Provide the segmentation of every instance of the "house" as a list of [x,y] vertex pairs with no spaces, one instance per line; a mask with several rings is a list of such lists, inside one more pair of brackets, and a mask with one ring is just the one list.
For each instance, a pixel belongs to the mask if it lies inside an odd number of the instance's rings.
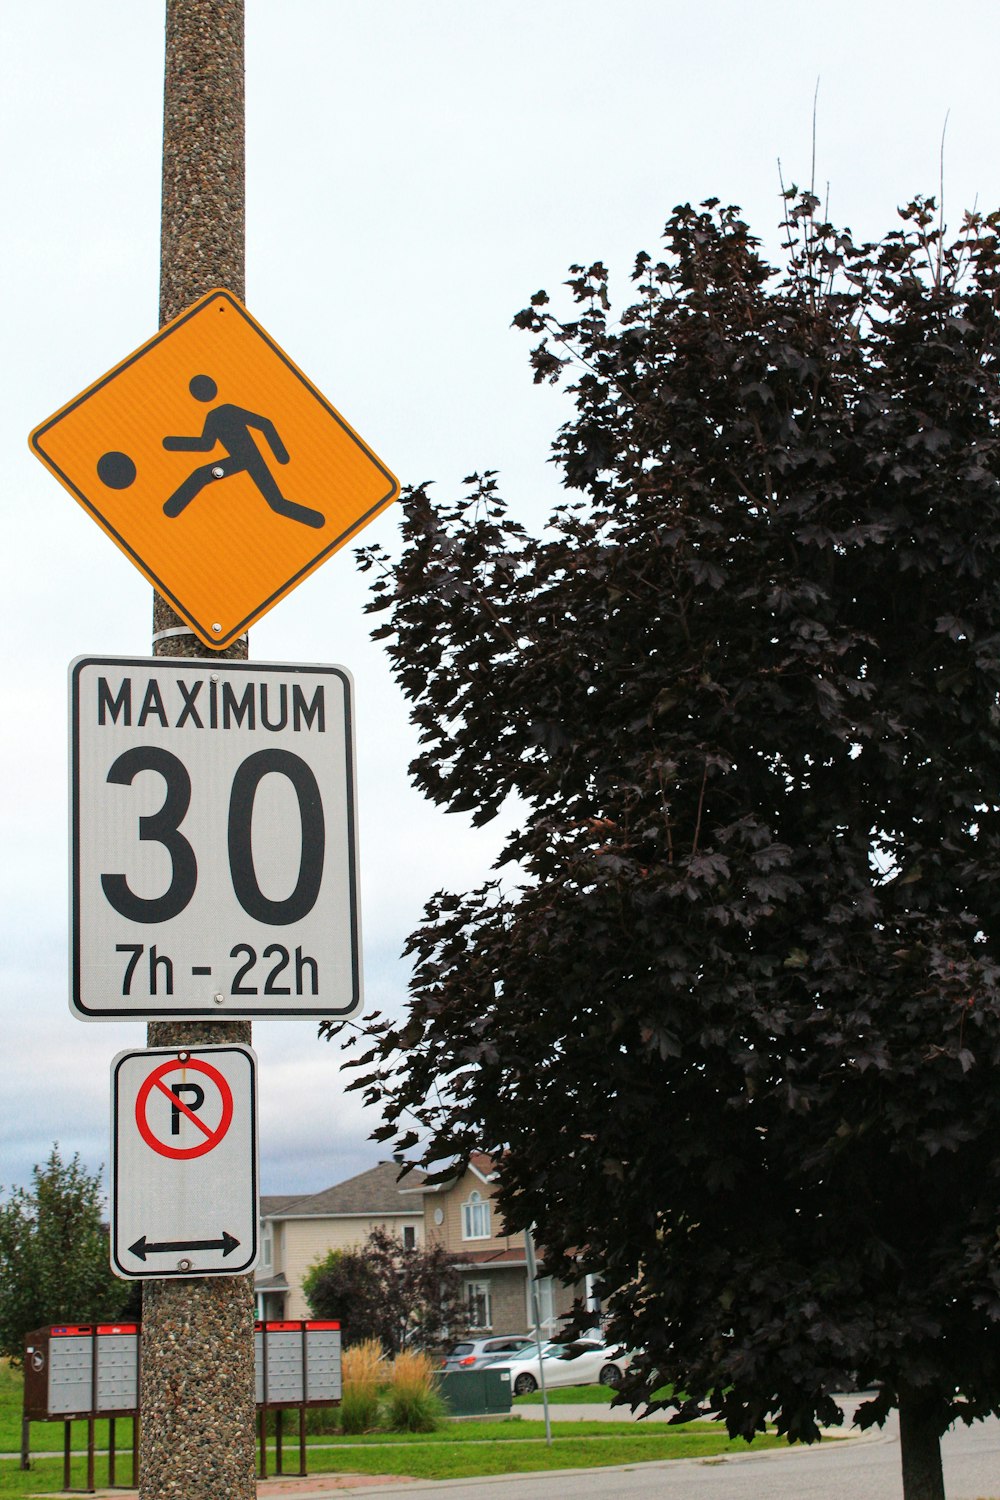
[[[398,1163],[386,1162],[315,1194],[261,1197],[261,1253],[255,1278],[257,1317],[270,1320],[306,1318],[310,1312],[302,1291],[302,1280],[311,1265],[332,1250],[354,1248],[364,1243],[373,1229],[379,1228],[395,1236],[407,1247],[424,1243],[424,1218],[421,1199],[401,1190]],[[410,1172],[402,1184],[422,1182],[422,1173]]]
[[[466,1170],[447,1181],[432,1185],[423,1183],[403,1189],[403,1195],[424,1202],[424,1243],[443,1243],[461,1273],[470,1332],[527,1332],[534,1327],[525,1235],[508,1235],[494,1203],[496,1174],[491,1158],[484,1153],[473,1153]],[[538,1314],[543,1336],[556,1335],[577,1294],[586,1297],[589,1287],[568,1288],[548,1277],[537,1279]]]
[[[494,1203],[497,1174],[490,1156],[474,1152],[466,1168],[444,1182],[428,1184],[423,1173],[413,1170],[399,1180],[399,1164],[389,1161],[316,1194],[261,1198],[261,1256],[255,1280],[258,1318],[276,1320],[309,1317],[309,1310],[301,1287],[309,1267],[331,1250],[360,1247],[376,1227],[396,1236],[404,1246],[443,1245],[460,1272],[469,1331],[511,1333],[529,1332],[535,1327],[524,1234],[508,1235]],[[537,1280],[538,1314],[543,1336],[557,1334],[577,1295],[597,1309],[588,1285],[568,1289],[548,1276]]]

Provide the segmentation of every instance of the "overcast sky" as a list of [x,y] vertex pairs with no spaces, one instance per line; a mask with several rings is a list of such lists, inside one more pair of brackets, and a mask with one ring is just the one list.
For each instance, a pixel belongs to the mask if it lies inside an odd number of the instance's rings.
[[[532,386],[528,338],[509,324],[538,286],[555,290],[571,263],[605,259],[623,296],[636,250],[653,249],[672,206],[712,196],[742,204],[754,228],[777,254],[780,158],[786,183],[810,180],[814,89],[819,79],[816,182],[833,218],[868,236],[894,227],[896,207],[920,191],[936,193],[944,122],[946,219],[956,227],[965,206],[1000,206],[996,81],[1000,37],[995,0],[969,0],[945,11],[928,0],[842,0],[834,7],[784,0],[423,0],[247,0],[247,306],[405,483],[432,479],[445,496],[473,469],[499,468],[503,490],[523,520],[538,525],[560,494],[548,444],[568,409],[560,392]],[[109,1068],[116,1051],[146,1044],[142,1024],[82,1024],[67,1009],[67,666],[78,654],[150,655],[151,591],[143,579],[28,451],[27,432],[156,331],[163,46],[163,0],[0,0],[3,232],[0,242],[4,359],[0,362],[4,605],[0,1020],[6,1064],[0,1100],[0,1184],[24,1183],[55,1142],[94,1169],[108,1160]],[[270,613],[250,635],[254,660],[347,664],[356,679],[366,989],[370,1006],[399,1008],[407,982],[399,954],[430,892],[480,880],[494,855],[498,836],[426,806],[406,780],[413,741],[402,702],[362,612],[366,589],[345,549]],[[366,1137],[379,1121],[344,1093],[334,1048],[317,1040],[313,1021],[254,1023],[260,1071],[262,1186],[267,1193],[316,1191],[377,1162],[380,1152]],[[399,520],[390,508],[364,537],[393,547]]]

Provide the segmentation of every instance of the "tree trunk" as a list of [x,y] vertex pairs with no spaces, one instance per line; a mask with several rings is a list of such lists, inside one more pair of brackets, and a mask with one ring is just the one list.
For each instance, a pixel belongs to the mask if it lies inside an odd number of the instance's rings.
[[902,1475],[904,1500],[946,1500],[943,1480],[937,1402],[900,1392],[899,1411]]

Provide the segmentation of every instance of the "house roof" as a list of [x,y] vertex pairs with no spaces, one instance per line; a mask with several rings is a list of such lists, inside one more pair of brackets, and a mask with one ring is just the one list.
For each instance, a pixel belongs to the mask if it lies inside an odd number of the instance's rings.
[[[466,1170],[472,1172],[485,1184],[495,1181],[498,1176],[492,1159],[487,1153],[476,1151],[471,1153]],[[456,1172],[455,1175],[439,1182],[429,1185],[422,1181],[403,1189],[404,1192],[415,1193],[432,1193],[450,1191],[464,1174]]]
[[399,1165],[394,1162],[384,1162],[375,1167],[317,1193],[261,1200],[262,1217],[274,1219],[349,1216],[393,1215],[418,1216],[422,1211],[421,1207],[403,1195],[407,1183],[411,1192],[422,1180],[424,1175],[414,1168],[399,1182]]
[[461,1269],[466,1266],[473,1267],[489,1266],[503,1267],[507,1266],[523,1267],[527,1264],[526,1253],[523,1247],[494,1250],[486,1250],[457,1253],[451,1257],[453,1263]]
[[278,1291],[284,1292],[289,1290],[289,1284],[283,1272],[275,1275],[255,1276],[254,1289],[257,1293],[263,1292]]
[[274,1216],[284,1209],[298,1202],[306,1200],[313,1195],[300,1195],[262,1195],[260,1199],[260,1210],[262,1218]]

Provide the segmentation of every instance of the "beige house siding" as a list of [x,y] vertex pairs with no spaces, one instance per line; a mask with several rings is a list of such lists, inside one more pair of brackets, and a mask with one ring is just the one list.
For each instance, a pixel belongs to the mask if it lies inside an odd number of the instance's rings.
[[[473,1193],[478,1193],[481,1201],[492,1202],[494,1191],[493,1183],[485,1182],[480,1174],[470,1169],[452,1186],[439,1192],[429,1192],[424,1196],[425,1210],[425,1233],[428,1243],[443,1242],[447,1249],[454,1254],[473,1252],[496,1252],[508,1250],[524,1251],[523,1235],[506,1236],[501,1232],[502,1226],[496,1207],[491,1204],[490,1224],[491,1232],[489,1238],[463,1239],[463,1206],[471,1200]],[[438,1227],[434,1222],[435,1209],[443,1210],[443,1223]]]
[[[417,1246],[441,1244],[458,1264],[464,1284],[481,1283],[488,1288],[491,1330],[500,1333],[528,1332],[531,1319],[523,1234],[505,1235],[495,1203],[490,1159],[478,1153],[461,1177],[447,1185],[421,1192],[398,1187],[395,1166],[389,1162],[316,1195],[293,1199],[274,1199],[265,1206],[265,1216],[272,1238],[272,1263],[260,1272],[261,1295],[269,1298],[269,1308],[283,1305],[280,1316],[291,1319],[311,1316],[301,1284],[312,1265],[332,1251],[359,1247],[377,1227],[402,1240],[404,1227],[412,1227]],[[474,1196],[490,1206],[489,1236],[464,1238],[464,1208]],[[556,1331],[559,1313],[568,1310],[573,1300],[573,1289],[548,1284],[543,1312],[547,1331]],[[266,1291],[268,1281],[279,1281],[279,1288]],[[287,1284],[287,1293],[280,1290],[282,1277]]]
[[341,1216],[337,1218],[289,1219],[274,1223],[282,1243],[280,1263],[276,1258],[274,1273],[283,1272],[289,1284],[284,1316],[288,1318],[308,1318],[311,1314],[302,1291],[303,1278],[314,1263],[322,1259],[331,1251],[357,1248],[363,1244],[374,1229],[379,1228],[401,1240],[404,1224],[414,1227],[416,1244],[421,1246],[423,1239],[423,1226],[418,1216]]
[[[270,1263],[259,1266],[255,1281],[259,1316],[301,1318],[310,1316],[301,1283],[311,1266],[332,1251],[361,1247],[374,1229],[381,1229],[405,1243],[405,1238],[418,1247],[423,1241],[423,1208],[419,1195],[407,1196],[400,1192],[399,1170],[395,1162],[380,1162],[374,1167],[316,1193],[287,1196],[264,1196],[261,1203],[265,1239],[269,1236],[273,1249]],[[422,1174],[416,1173],[406,1179],[420,1183]]]
[[[494,1183],[483,1179],[490,1174],[469,1168],[457,1181],[438,1191],[425,1193],[425,1235],[428,1243],[441,1243],[454,1257],[475,1256],[475,1262],[459,1265],[464,1285],[476,1284],[488,1287],[490,1312],[489,1327],[480,1330],[517,1333],[528,1331],[526,1265],[492,1265],[487,1257],[513,1252],[520,1258],[524,1255],[523,1235],[508,1236],[502,1233],[502,1223],[494,1202]],[[479,1200],[490,1204],[490,1233],[488,1237],[464,1238],[464,1207],[472,1201],[473,1194],[478,1194]],[[442,1214],[442,1224],[436,1225],[434,1221],[436,1212]]]

